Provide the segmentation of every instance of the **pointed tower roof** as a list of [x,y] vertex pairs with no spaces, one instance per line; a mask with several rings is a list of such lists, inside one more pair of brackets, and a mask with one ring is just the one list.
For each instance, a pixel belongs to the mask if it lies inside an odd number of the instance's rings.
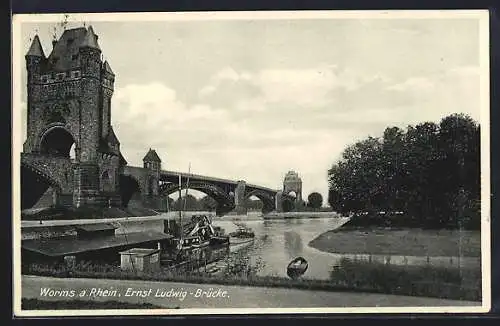
[[30,47],[30,48],[26,54],[26,56],[34,56],[41,57],[45,58],[45,57],[38,35],[35,35],[35,36]]
[[87,47],[96,49],[101,50],[97,42],[97,37],[94,32],[92,26],[89,26],[89,27],[86,34],[84,39],[80,46],[81,47]]
[[65,30],[58,40],[53,46],[52,52],[49,54],[48,61],[51,69],[58,71],[65,71],[77,68],[80,66],[79,51],[80,46],[86,37],[87,29],[83,27],[79,27],[77,28]]
[[103,67],[104,65],[104,70],[113,75],[114,75],[114,73],[111,68],[108,62],[106,61],[105,60]]
[[148,152],[143,159],[143,162],[161,162],[161,160],[155,150],[154,150],[150,148]]

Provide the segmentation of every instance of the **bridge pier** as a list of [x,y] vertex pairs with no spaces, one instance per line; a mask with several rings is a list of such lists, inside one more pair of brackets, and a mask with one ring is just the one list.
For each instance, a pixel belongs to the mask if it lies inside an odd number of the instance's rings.
[[282,191],[278,191],[276,194],[275,199],[275,206],[276,212],[282,212],[283,210],[283,193]]
[[161,196],[152,196],[144,195],[142,199],[142,203],[144,207],[145,208],[154,209],[152,210],[160,211],[164,208],[165,204],[162,201],[162,200]]
[[80,163],[75,167],[73,201],[75,207],[79,207],[89,205],[93,206],[96,205],[103,205],[105,200],[100,194],[99,189],[99,168],[97,164],[89,163]]
[[58,189],[53,189],[52,194],[52,203],[53,207],[55,207],[59,206],[59,198],[60,194]]
[[245,198],[245,194],[246,182],[242,180],[241,180],[237,182],[237,185],[234,192],[235,210],[236,214],[241,215],[245,215],[247,214],[247,210]]

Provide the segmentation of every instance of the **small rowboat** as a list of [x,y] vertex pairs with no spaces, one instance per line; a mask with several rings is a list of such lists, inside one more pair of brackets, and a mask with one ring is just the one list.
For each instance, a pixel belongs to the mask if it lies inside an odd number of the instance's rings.
[[308,267],[308,263],[305,258],[301,257],[297,257],[290,262],[287,267],[287,274],[290,278],[295,279],[296,279],[301,276],[306,272]]

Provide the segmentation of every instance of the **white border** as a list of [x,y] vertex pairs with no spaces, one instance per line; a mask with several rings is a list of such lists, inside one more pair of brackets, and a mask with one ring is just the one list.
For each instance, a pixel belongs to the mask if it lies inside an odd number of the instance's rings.
[[489,12],[485,10],[475,10],[395,11],[264,11],[241,12],[151,13],[112,13],[71,14],[69,21],[111,22],[116,21],[153,21],[254,20],[289,19],[460,19],[479,19],[480,29],[481,110],[480,114],[481,136],[481,205],[482,223],[481,227],[482,275],[482,305],[475,307],[380,307],[326,308],[276,309],[272,308],[244,309],[235,308],[217,309],[206,309],[102,310],[51,310],[43,311],[21,310],[20,235],[20,158],[18,154],[21,150],[23,140],[18,137],[22,129],[19,109],[21,101],[21,87],[26,87],[20,83],[21,70],[25,64],[17,60],[23,56],[24,47],[21,43],[21,24],[28,22],[52,22],[61,20],[64,14],[26,14],[13,16],[13,47],[12,51],[13,67],[12,153],[13,193],[13,297],[14,317],[66,316],[169,315],[204,314],[277,314],[334,313],[468,313],[489,311],[491,304],[490,202],[491,194],[490,189],[489,92]]

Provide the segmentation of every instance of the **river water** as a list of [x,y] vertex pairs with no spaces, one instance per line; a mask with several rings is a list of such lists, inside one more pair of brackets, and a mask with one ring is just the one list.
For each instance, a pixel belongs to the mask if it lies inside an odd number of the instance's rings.
[[[309,265],[307,272],[303,276],[304,278],[321,279],[328,279],[332,267],[338,259],[335,255],[317,250],[309,246],[309,242],[324,232],[338,228],[348,219],[338,218],[321,218],[301,219],[265,220],[250,217],[241,217],[241,222],[254,230],[255,234],[255,243],[245,250],[254,262],[260,258],[263,264],[262,268],[259,272],[260,275],[281,276],[286,276],[286,267],[291,260],[298,256],[302,256],[308,261]],[[214,220],[213,224],[221,227],[225,229],[226,233],[236,230],[236,225],[230,220]]]
[[480,268],[481,264],[480,257],[440,257],[385,255],[359,254],[339,254],[324,252],[309,246],[309,242],[326,231],[337,229],[349,220],[341,217],[321,218],[285,219],[264,220],[257,215],[227,217],[223,220],[217,219],[213,221],[214,225],[224,228],[227,233],[234,231],[237,227],[233,221],[235,219],[253,229],[256,235],[254,244],[244,250],[254,262],[260,259],[263,265],[258,274],[269,276],[286,276],[286,267],[291,260],[299,256],[303,257],[309,262],[308,269],[302,278],[319,279],[329,279],[332,268],[340,263],[342,258],[346,258],[374,262],[389,263],[393,265],[429,265],[456,269],[459,265],[463,268]]
[[[244,216],[235,216],[213,217],[213,225],[222,227],[227,234],[237,229],[235,222],[245,224],[255,232],[255,242],[243,250],[255,263],[259,259],[262,267],[258,274],[269,276],[286,276],[286,267],[291,260],[299,256],[305,257],[309,264],[308,269],[302,278],[319,279],[329,279],[332,267],[339,264],[342,258],[346,258],[377,262],[382,262],[397,265],[429,265],[455,268],[459,265],[463,267],[480,268],[481,264],[479,257],[434,257],[418,256],[376,255],[358,254],[354,255],[329,253],[318,250],[309,246],[309,242],[326,231],[337,229],[349,220],[339,217],[319,218],[275,219],[264,220],[259,213],[250,213]],[[149,217],[125,219],[119,223],[120,227],[116,230],[117,234],[136,232],[154,231],[163,230],[163,219],[176,219],[176,214]]]

